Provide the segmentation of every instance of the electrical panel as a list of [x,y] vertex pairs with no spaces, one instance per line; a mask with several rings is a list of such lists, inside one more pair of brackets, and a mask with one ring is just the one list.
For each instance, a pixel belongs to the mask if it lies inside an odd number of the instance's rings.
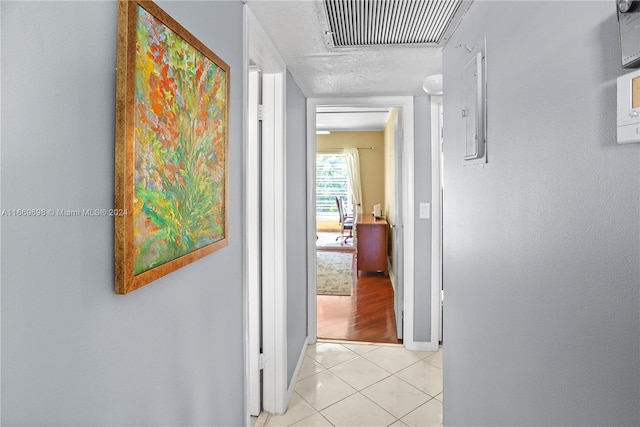
[[617,10],[619,26],[622,57],[622,66],[625,68],[636,68],[640,67],[640,0],[617,0]]

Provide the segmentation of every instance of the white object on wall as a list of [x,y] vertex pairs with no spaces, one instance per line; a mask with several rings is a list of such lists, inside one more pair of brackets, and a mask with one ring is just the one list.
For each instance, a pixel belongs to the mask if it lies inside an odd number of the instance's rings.
[[617,78],[617,144],[632,143],[640,142],[640,69]]

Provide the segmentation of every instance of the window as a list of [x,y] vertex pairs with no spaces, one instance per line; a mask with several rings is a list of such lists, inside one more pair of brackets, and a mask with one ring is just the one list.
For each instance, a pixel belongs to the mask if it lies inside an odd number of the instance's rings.
[[339,216],[335,199],[337,197],[341,198],[346,212],[351,213],[351,199],[349,195],[348,174],[345,154],[316,154],[316,217],[320,220],[338,220]]

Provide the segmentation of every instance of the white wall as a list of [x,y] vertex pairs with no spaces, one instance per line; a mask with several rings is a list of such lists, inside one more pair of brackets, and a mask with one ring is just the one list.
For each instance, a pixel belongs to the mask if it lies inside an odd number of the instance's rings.
[[[444,370],[444,419],[446,425],[640,425],[640,311],[638,290],[640,281],[640,145],[616,146],[615,79],[622,74],[615,2],[495,2],[475,1],[444,51],[444,172],[445,176],[444,211]],[[464,154],[464,131],[461,115],[461,71],[470,54],[458,45],[477,46],[487,36],[488,162],[485,166],[462,166]]]
[[[243,391],[242,202],[242,2],[160,2],[162,7],[231,66],[229,246],[124,297],[113,294],[113,219],[106,217],[2,218],[2,425],[91,425],[95,426],[222,425],[244,425]],[[107,208],[113,207],[115,88],[117,2],[13,2],[1,1],[2,118],[2,208],[33,208],[58,209]]]

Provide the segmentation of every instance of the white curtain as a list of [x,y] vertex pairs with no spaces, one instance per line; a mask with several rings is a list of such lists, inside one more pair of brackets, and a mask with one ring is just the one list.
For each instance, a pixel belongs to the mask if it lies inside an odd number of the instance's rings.
[[362,196],[360,172],[359,154],[357,148],[346,148],[344,151],[346,156],[346,160],[348,172],[348,177],[350,192],[354,207],[354,216],[358,215],[359,216],[363,213],[362,200]]

